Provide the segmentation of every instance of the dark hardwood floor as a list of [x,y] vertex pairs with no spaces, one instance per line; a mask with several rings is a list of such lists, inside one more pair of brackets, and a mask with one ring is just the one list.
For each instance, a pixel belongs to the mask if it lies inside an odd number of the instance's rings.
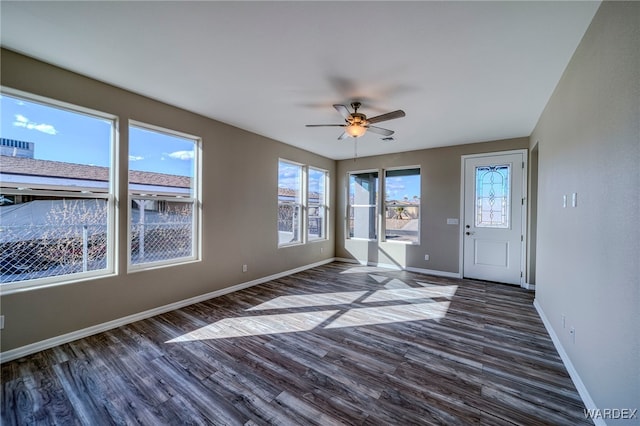
[[408,424],[563,425],[593,424],[585,419],[582,402],[532,305],[533,293],[505,285],[467,280],[457,280],[341,263],[333,263],[62,345],[0,366],[2,425],[45,424],[109,424],[178,425],[187,424],[262,425]]

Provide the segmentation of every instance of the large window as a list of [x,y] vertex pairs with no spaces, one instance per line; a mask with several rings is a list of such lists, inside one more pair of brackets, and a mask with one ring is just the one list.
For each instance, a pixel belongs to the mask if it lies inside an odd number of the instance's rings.
[[304,192],[303,183],[303,173],[304,169],[302,165],[280,159],[278,167],[278,246],[302,243],[302,228],[303,196]]
[[0,279],[2,291],[112,273],[114,270],[114,179],[115,117],[98,112],[3,88],[1,99],[0,154]]
[[420,240],[420,168],[402,169],[386,170],[384,186],[385,190],[385,240],[418,244]]
[[372,240],[377,239],[377,214],[378,192],[378,171],[353,173],[349,174],[348,207],[348,237]]
[[194,260],[198,258],[198,217],[198,162],[200,142],[198,138],[143,124],[131,122],[129,128],[129,256],[131,269],[135,269]]
[[308,172],[308,221],[307,229],[308,241],[318,240],[327,238],[327,219],[328,215],[327,196],[328,173],[326,171],[309,167]]

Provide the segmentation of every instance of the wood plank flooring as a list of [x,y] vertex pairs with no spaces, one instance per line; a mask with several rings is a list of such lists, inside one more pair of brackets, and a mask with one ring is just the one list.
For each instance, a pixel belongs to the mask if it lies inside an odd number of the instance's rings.
[[106,425],[113,424],[174,425],[190,424],[245,425],[436,424],[445,425],[570,425],[593,424],[584,417],[584,406],[532,305],[533,293],[510,286],[476,281],[443,278],[336,262],[69,343],[1,365],[1,411],[3,425],[60,424]]

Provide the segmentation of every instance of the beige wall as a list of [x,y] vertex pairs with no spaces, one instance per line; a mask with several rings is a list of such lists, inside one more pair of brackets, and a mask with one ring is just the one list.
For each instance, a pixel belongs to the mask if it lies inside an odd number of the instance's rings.
[[[528,137],[520,138],[407,152],[339,161],[336,176],[338,197],[336,201],[336,253],[337,257],[390,265],[452,273],[459,273],[459,244],[460,234],[458,225],[447,225],[447,218],[460,218],[461,180],[461,156],[465,155],[528,148]],[[381,243],[359,240],[345,240],[346,210],[346,194],[348,173],[354,171],[398,167],[402,166],[421,166],[421,204],[420,245],[412,245],[390,242]],[[424,254],[429,254],[430,260],[424,261]]]
[[[120,163],[127,162],[127,120],[131,119],[199,136],[203,138],[203,258],[200,262],[130,274],[126,274],[126,226],[120,228],[119,272],[117,276],[5,295],[1,299],[2,313],[5,317],[5,327],[0,336],[2,352],[35,342],[238,284],[328,259],[334,256],[333,231],[329,232],[331,240],[281,249],[277,249],[277,165],[279,157],[325,169],[333,176],[335,171],[335,161],[209,119],[102,83],[31,59],[2,49],[1,66],[1,84],[5,86],[116,115],[120,118]],[[126,209],[120,209],[119,223],[127,223]],[[121,186],[119,193],[120,200],[126,199],[126,186]],[[126,167],[120,169],[120,178],[127,179]],[[223,202],[229,209],[212,208]],[[242,264],[248,264],[248,273],[242,273]]]
[[[537,144],[539,149],[536,293],[536,299],[590,395],[598,408],[640,408],[640,175],[640,3],[604,1],[575,53],[531,136],[531,148]],[[562,208],[562,195],[578,194],[578,207]],[[569,334],[570,327],[576,327],[575,344]],[[566,328],[562,326],[561,316],[566,315]],[[639,424],[637,419],[628,424]]]

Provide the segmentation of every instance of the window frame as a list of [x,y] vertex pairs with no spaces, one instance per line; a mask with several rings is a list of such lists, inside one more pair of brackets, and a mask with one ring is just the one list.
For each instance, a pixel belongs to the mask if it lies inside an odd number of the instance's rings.
[[[381,183],[380,175],[385,171],[381,169],[367,169],[365,170],[351,171],[347,172],[346,193],[345,235],[347,240],[366,241],[379,241],[381,233],[382,227],[380,223],[380,209],[379,205],[381,199],[380,195]],[[352,175],[377,173],[375,204],[351,204],[350,200],[351,196],[350,185],[351,177]],[[374,214],[375,218],[373,221],[375,238],[370,238],[352,237],[350,231],[350,213],[352,208],[371,208],[374,207]],[[354,211],[354,219],[355,217],[355,209]]]
[[[130,148],[130,131],[132,127],[169,136],[190,140],[194,142],[194,166],[190,196],[175,196],[164,194],[155,194],[149,195],[149,192],[142,193],[131,189],[129,179],[129,161],[127,161],[127,225],[127,251],[127,272],[132,273],[166,267],[201,261],[202,257],[202,187],[201,179],[202,163],[202,138],[194,135],[143,122],[129,118],[128,123],[129,144],[128,149]],[[191,255],[169,259],[136,263],[132,263],[132,204],[133,200],[147,200],[189,204],[192,204],[192,232]]]
[[[422,205],[421,201],[422,185],[422,171],[421,166],[416,165],[414,166],[403,166],[386,168],[382,170],[383,175],[382,190],[384,197],[381,197],[382,208],[381,213],[382,230],[380,233],[381,242],[410,245],[421,245],[421,229]],[[418,210],[418,229],[417,242],[409,241],[397,241],[387,239],[386,215],[387,209],[389,205],[387,201],[387,172],[406,170],[412,170],[417,168],[419,177],[420,187],[419,189],[420,193],[419,203],[417,204]]]
[[[279,198],[279,194],[277,194],[277,202],[278,206],[277,211],[276,227],[277,235],[277,244],[278,248],[282,248],[302,245],[306,244],[307,230],[307,215],[306,210],[307,196],[307,172],[305,164],[282,158],[278,158],[278,175],[277,192],[280,188],[279,171],[281,162],[294,166],[300,167],[301,174],[300,183],[300,202],[282,201]],[[279,234],[280,208],[281,205],[285,205],[298,206],[300,211],[299,220],[299,235],[297,240],[283,243],[281,243]]]
[[118,213],[117,204],[119,163],[117,153],[119,142],[118,132],[119,126],[119,117],[115,115],[89,108],[11,88],[4,86],[0,86],[0,94],[48,107],[86,116],[111,123],[111,129],[109,139],[109,167],[107,191],[100,191],[95,188],[80,188],[76,191],[68,190],[56,190],[49,188],[29,188],[5,186],[5,182],[0,182],[1,191],[9,195],[23,195],[64,198],[101,199],[106,200],[107,208],[106,233],[106,265],[104,269],[37,278],[21,281],[8,282],[0,284],[0,295],[5,295],[24,290],[31,290],[74,283],[104,277],[117,275],[116,253],[119,242],[117,234],[118,226]]
[[324,187],[324,196],[322,201],[312,206],[319,209],[323,212],[323,219],[320,231],[322,236],[318,238],[310,238],[309,229],[309,211],[312,207],[309,197],[310,190],[307,193],[306,224],[306,238],[308,243],[320,242],[328,240],[329,220],[329,206],[328,202],[329,196],[329,171],[310,165],[305,167],[307,167],[307,188],[309,188],[309,183],[308,183],[310,176],[312,170],[323,173]]

